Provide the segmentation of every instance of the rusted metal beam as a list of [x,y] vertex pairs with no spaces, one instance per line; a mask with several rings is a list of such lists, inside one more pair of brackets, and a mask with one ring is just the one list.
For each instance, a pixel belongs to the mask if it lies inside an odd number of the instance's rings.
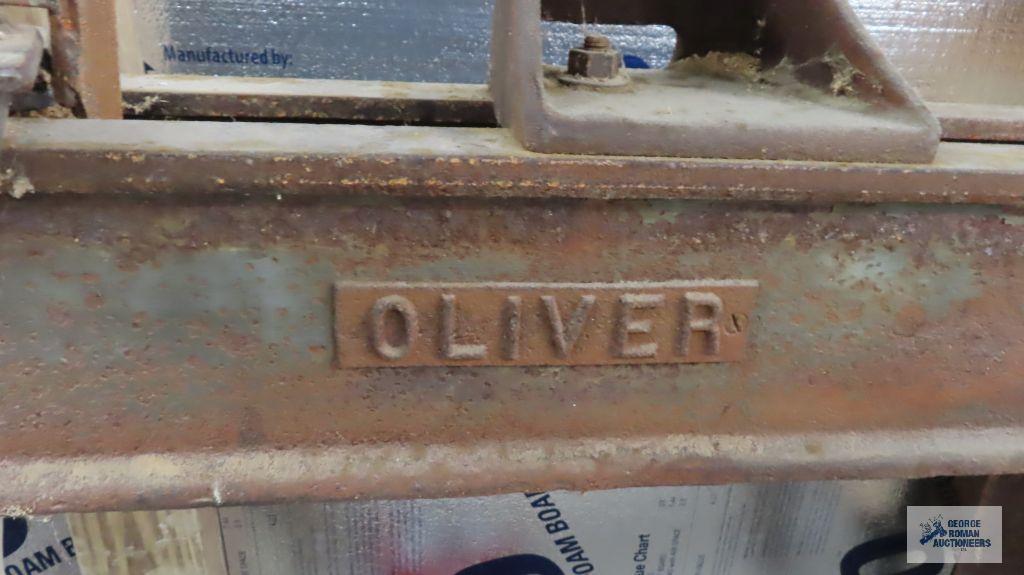
[[1024,148],[1012,145],[944,143],[934,164],[912,165],[566,156],[530,153],[500,129],[139,121],[127,122],[15,119],[10,122],[1,165],[26,178],[38,192],[108,193],[113,192],[268,193],[272,194],[375,193],[411,197],[660,198],[748,201],[802,202],[811,204],[904,202],[931,203],[1020,204],[1024,198]]
[[1006,106],[942,103],[931,103],[930,107],[940,120],[943,127],[943,138],[950,140],[1001,142],[1024,142],[1024,106]]
[[[250,120],[276,120],[493,127],[497,125],[491,98],[484,85],[297,79],[275,79],[174,75],[124,75],[122,79],[125,113],[130,116],[149,118],[194,118]],[[943,140],[1001,142],[1024,142],[1024,107],[942,103],[927,103],[928,107],[941,123]]]
[[982,473],[1024,468],[1024,455],[1017,446],[1024,440],[1024,429],[959,430],[896,433],[814,433],[784,437],[728,435],[560,440],[519,440],[458,445],[418,444],[362,445],[269,451],[256,449],[227,452],[164,453],[33,459],[6,458],[0,468],[4,488],[0,497],[0,513],[7,515],[221,506],[333,500],[455,497],[564,488],[581,490],[633,486],[839,479],[909,478]]
[[[248,503],[295,499],[464,495],[532,488],[591,488],[730,481],[1024,472],[1024,399],[1019,380],[1024,368],[1024,147],[946,143],[929,166],[554,156],[528,153],[500,129],[234,123],[14,119],[0,159],[8,194],[0,199],[0,390],[15,401],[0,402],[0,505],[10,512]],[[375,326],[368,311],[403,296],[423,312],[418,366],[394,367],[404,341],[394,313]],[[684,332],[719,362],[635,364],[632,352],[676,345]],[[713,348],[714,330],[745,334],[743,355]],[[358,306],[340,286],[373,284],[375,304]],[[375,354],[371,368],[345,362],[344,353],[361,344]],[[501,367],[473,364],[482,344],[505,355]],[[749,306],[722,286],[754,286],[759,290]],[[589,294],[596,309],[592,323],[579,305]],[[507,340],[528,346],[516,360]],[[516,321],[502,302],[521,302]],[[696,349],[679,345],[673,362]]]
[[128,116],[192,118],[230,118],[234,119],[440,125],[489,127],[496,125],[492,103],[485,85],[297,79],[161,75],[126,75],[122,77],[125,112]]

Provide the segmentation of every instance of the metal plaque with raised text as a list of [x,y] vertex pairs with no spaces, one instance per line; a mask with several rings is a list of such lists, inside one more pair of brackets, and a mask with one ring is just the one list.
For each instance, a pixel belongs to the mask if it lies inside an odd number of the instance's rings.
[[371,283],[339,282],[335,285],[334,304],[337,365],[342,368],[437,366],[533,366],[735,362],[743,358],[758,286],[754,280],[594,283]]

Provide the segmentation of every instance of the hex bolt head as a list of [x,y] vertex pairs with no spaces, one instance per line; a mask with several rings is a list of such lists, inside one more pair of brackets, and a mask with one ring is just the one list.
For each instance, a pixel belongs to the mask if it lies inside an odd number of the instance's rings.
[[622,64],[622,54],[614,48],[610,40],[606,36],[595,34],[588,34],[581,47],[572,48],[569,53],[568,64],[568,75],[598,80],[612,79],[618,77]]

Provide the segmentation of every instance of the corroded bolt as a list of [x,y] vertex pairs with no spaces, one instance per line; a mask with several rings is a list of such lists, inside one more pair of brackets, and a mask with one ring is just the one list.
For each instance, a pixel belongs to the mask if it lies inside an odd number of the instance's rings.
[[582,46],[570,49],[568,64],[568,75],[597,80],[608,80],[616,78],[619,74],[622,63],[622,54],[613,47],[610,39],[602,35],[596,34],[588,34],[585,38]]

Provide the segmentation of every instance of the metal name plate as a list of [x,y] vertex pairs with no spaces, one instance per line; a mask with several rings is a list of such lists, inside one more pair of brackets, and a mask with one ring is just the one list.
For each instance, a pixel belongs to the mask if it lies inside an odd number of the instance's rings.
[[337,365],[343,368],[433,366],[505,366],[590,365],[733,362],[742,359],[758,284],[752,281],[679,281],[658,283],[636,282],[589,284],[501,283],[336,283],[334,300]]

